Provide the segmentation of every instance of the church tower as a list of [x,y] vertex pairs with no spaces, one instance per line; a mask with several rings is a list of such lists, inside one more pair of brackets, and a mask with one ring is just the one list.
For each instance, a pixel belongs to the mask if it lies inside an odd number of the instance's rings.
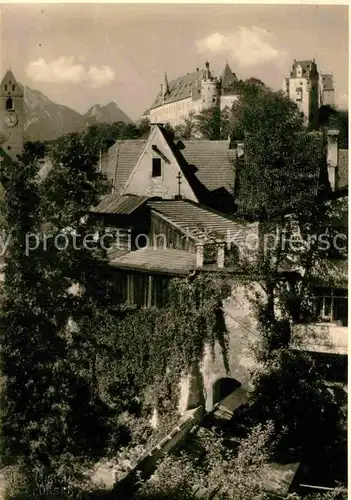
[[16,80],[11,70],[8,70],[0,85],[0,149],[13,160],[17,160],[17,155],[21,155],[23,151],[24,137],[24,92],[23,88]]

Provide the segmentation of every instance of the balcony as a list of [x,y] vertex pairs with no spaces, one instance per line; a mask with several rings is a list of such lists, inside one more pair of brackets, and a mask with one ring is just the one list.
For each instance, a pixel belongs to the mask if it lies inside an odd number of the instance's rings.
[[292,330],[292,335],[291,348],[296,349],[321,353],[347,355],[348,349],[348,327],[335,323],[323,323],[294,324]]

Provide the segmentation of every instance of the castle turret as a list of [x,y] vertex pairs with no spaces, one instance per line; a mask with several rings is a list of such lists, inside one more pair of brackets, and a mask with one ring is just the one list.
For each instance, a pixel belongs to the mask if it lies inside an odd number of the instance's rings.
[[320,99],[319,92],[319,74],[315,60],[296,61],[295,58],[290,73],[290,78],[285,78],[283,89],[290,99],[295,102],[300,110],[304,115],[305,125],[315,126],[317,118]]
[[201,84],[201,92],[202,106],[201,104],[202,109],[209,109],[220,105],[220,94],[219,83],[218,79],[211,74],[209,62],[206,62],[206,68],[203,73]]

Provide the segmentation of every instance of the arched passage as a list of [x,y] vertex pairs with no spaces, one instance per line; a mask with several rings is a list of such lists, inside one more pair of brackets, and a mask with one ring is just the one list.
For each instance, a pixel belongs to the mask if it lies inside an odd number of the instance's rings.
[[224,399],[241,386],[241,383],[237,380],[231,377],[222,376],[215,379],[210,386],[207,393],[206,404],[206,411],[212,411],[215,404]]

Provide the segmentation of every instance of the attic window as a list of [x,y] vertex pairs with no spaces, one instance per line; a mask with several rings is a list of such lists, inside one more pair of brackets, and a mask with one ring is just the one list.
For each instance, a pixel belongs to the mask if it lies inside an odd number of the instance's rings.
[[14,110],[13,101],[13,99],[12,98],[8,98],[6,101],[6,110]]
[[153,158],[152,161],[152,177],[161,177],[161,159],[159,158]]

